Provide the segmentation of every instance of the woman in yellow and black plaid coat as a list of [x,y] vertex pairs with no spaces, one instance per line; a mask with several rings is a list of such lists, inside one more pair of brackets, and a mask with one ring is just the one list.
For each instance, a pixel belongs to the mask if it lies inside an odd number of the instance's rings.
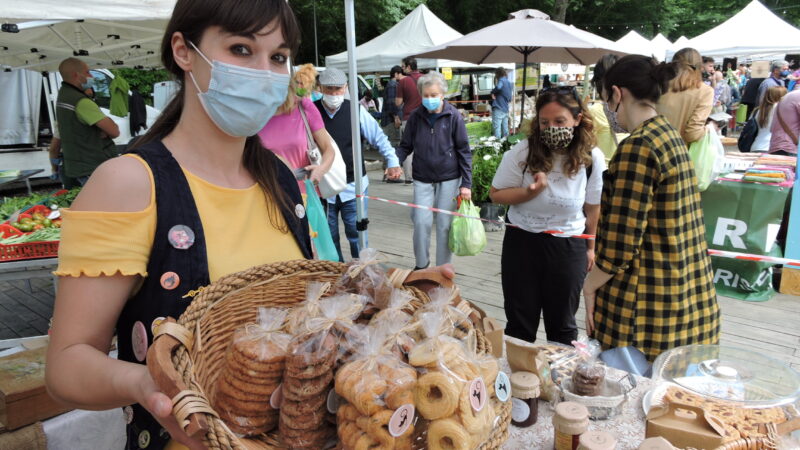
[[655,104],[678,70],[671,64],[657,64],[652,58],[631,54],[621,59],[606,73],[603,92],[611,111],[616,111],[618,123],[632,132],[621,144],[609,164],[604,180],[600,220],[597,234],[595,267],[587,277],[584,287],[587,315],[587,329],[605,348],[635,346],[651,360],[664,351],[681,345],[718,343],[719,313],[705,237],[705,229],[699,194],[696,188],[695,172],[684,141],[664,117],[656,113]]

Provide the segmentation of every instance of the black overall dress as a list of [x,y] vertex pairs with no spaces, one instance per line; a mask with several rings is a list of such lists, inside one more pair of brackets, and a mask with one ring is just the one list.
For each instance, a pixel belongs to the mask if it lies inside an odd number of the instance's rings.
[[[183,313],[193,298],[184,295],[210,283],[207,256],[207,249],[201,220],[188,183],[180,166],[161,142],[154,142],[141,147],[130,152],[141,157],[149,166],[153,174],[157,215],[156,231],[147,268],[147,276],[137,294],[127,302],[117,322],[119,360],[144,364],[147,346],[152,343],[153,336],[151,325],[158,318],[172,317],[176,319]],[[137,404],[123,408],[127,424],[127,449],[163,449],[171,437],[144,408]],[[303,202],[295,178],[289,169],[277,159],[279,185],[289,196],[293,205],[300,205],[293,211],[281,210],[285,221],[305,258],[311,258],[311,248],[308,223],[302,208]],[[174,245],[176,241],[169,238],[170,230],[179,225],[184,230],[189,229],[194,235],[194,242],[186,248],[185,242]],[[264,227],[271,227],[270,223],[264,223]],[[269,252],[271,248],[264,248],[263,252]]]

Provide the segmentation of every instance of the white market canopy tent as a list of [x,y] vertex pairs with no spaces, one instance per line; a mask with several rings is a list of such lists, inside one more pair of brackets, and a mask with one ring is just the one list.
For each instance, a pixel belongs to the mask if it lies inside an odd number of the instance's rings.
[[658,60],[663,61],[665,60],[666,53],[673,48],[673,43],[662,34],[658,33],[650,42],[652,49],[652,53]]
[[615,42],[631,54],[650,55],[652,52],[651,42],[645,38],[634,30],[632,30]]
[[687,42],[688,44],[689,40],[686,36],[681,35],[673,44],[672,49],[675,52],[682,49],[687,47]]
[[[371,40],[356,47],[357,65],[359,72],[388,72],[394,65],[400,65],[402,59],[408,56],[421,53],[429,49],[464,36],[449,26],[429,10],[425,4],[420,4],[403,19],[384,33]],[[443,59],[417,59],[418,68],[457,67],[472,67],[472,64]],[[348,53],[345,51],[325,58],[326,67],[334,67],[348,71]]]
[[152,67],[160,65],[160,44],[166,24],[174,9],[175,0],[84,0],[77,2],[57,0],[0,1],[0,21],[4,25],[0,34],[0,66],[53,72],[64,58],[76,55],[93,67]]
[[757,0],[753,1],[727,21],[708,31],[686,42],[682,47],[691,47],[696,49],[704,56],[715,57],[794,53],[800,51],[800,30],[786,22],[771,11]]

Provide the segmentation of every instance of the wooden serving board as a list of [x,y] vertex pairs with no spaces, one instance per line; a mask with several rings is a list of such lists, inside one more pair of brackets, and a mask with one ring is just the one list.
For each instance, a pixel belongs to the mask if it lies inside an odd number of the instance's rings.
[[50,397],[45,388],[45,364],[46,346],[21,352],[0,359],[0,420],[6,429],[12,430],[67,412],[69,408],[58,403]]

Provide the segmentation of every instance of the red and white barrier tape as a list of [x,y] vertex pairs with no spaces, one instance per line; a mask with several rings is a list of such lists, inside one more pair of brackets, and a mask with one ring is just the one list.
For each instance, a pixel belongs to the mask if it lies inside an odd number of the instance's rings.
[[[800,260],[750,254],[728,251],[709,249],[708,251],[709,255],[726,258],[758,262],[762,262],[785,265],[800,268]],[[372,196],[359,195],[358,197],[406,207],[425,210],[459,217],[463,217],[490,223],[501,224],[510,227],[520,228],[519,226],[505,222],[464,215],[457,212],[418,205],[412,203],[393,200]],[[559,237],[566,237],[593,240],[596,236],[588,234],[572,234],[549,230],[543,232]]]

